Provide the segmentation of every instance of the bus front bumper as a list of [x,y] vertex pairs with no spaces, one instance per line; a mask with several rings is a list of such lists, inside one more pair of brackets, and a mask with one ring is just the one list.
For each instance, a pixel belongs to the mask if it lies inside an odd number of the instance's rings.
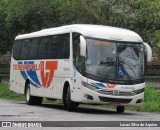
[[144,100],[144,92],[141,93],[133,96],[123,96],[115,95],[117,96],[111,95],[109,95],[101,94],[95,91],[93,91],[87,88],[83,88],[82,92],[81,90],[81,95],[82,95],[79,101],[79,102],[83,103],[92,104],[109,104],[117,106],[123,105],[121,106],[141,106],[143,104]]

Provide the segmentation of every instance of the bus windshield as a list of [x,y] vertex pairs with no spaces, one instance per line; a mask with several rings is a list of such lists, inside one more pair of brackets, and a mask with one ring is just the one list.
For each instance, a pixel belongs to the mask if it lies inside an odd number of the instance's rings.
[[93,79],[103,82],[107,82],[123,84],[123,83],[127,84],[128,83],[136,83],[133,81],[139,81],[144,79],[144,59],[143,44],[141,43],[128,43],[112,42],[105,40],[100,40],[92,39],[88,38],[87,40],[86,38],[87,46],[87,55],[85,61],[85,73],[91,76],[96,78]]

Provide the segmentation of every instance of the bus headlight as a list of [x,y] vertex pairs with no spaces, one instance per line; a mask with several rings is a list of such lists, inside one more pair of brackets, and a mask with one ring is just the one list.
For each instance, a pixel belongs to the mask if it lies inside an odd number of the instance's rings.
[[92,90],[96,90],[97,88],[96,87],[91,85],[87,83],[82,81],[82,85]]
[[140,94],[140,93],[144,92],[145,89],[143,88],[141,89],[140,89],[132,91],[133,92],[136,94]]

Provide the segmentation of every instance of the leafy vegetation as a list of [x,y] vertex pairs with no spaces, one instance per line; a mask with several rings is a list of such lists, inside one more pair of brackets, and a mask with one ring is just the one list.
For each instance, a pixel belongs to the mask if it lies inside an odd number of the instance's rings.
[[128,107],[128,109],[140,111],[150,112],[154,111],[155,112],[160,112],[160,90],[155,88],[154,86],[150,87],[152,86],[147,85],[145,91],[145,97],[144,95],[145,100],[143,106],[139,107]]
[[[152,86],[148,85],[147,84],[145,91],[145,100],[143,105],[139,107],[126,107],[126,109],[131,110],[137,111],[152,112],[160,112],[160,90],[158,90]],[[0,99],[14,100],[18,100],[25,101],[25,96],[16,94],[17,93],[12,92],[9,90],[9,86],[8,85],[0,84]],[[61,104],[63,103],[62,100],[58,100],[54,101],[54,103]],[[53,101],[48,101],[46,98],[45,100],[44,98],[43,103],[53,103]],[[101,105],[99,106],[105,107],[107,106],[105,105]],[[113,108],[115,107],[109,106],[106,107]]]
[[156,0],[96,0],[37,0],[13,0],[15,1],[7,0],[0,0],[0,38],[1,36],[0,43],[0,52],[3,52],[7,50],[12,48],[12,45],[15,37],[19,34],[27,33],[39,30],[46,28],[55,27],[64,25],[77,23],[96,24],[106,25],[120,27],[130,29],[138,33],[144,40],[144,41],[149,43],[155,50],[159,49],[160,35],[160,21],[159,23],[160,15],[160,1]]
[[25,97],[21,95],[19,95],[9,90],[9,86],[5,84],[0,84],[0,97],[1,99],[14,100],[25,100]]

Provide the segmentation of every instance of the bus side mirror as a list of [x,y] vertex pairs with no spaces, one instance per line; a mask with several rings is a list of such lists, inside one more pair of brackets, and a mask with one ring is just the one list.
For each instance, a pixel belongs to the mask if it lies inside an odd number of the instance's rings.
[[80,36],[80,55],[84,57],[86,56],[86,41],[84,37],[82,36]]
[[147,57],[146,60],[147,58],[147,62],[151,62],[152,60],[152,50],[150,46],[146,43],[144,41],[143,45],[144,44],[147,54],[146,53]]

